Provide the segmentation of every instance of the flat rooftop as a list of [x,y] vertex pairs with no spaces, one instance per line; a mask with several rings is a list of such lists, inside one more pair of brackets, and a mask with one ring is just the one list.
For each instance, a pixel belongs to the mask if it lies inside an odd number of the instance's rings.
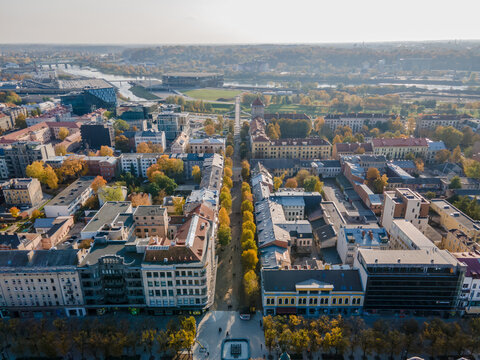
[[[361,247],[371,247],[376,246],[387,245],[389,240],[387,232],[384,228],[371,228],[367,227],[361,228],[351,228],[347,227],[342,229],[345,236],[342,240],[344,240],[349,243],[353,243],[357,244]],[[339,239],[340,241],[340,234]]]
[[88,188],[92,183],[94,179],[93,175],[88,177],[81,177],[68,186],[68,187],[58,194],[53,200],[49,202],[46,206],[68,206]]
[[469,230],[473,230],[480,231],[480,222],[474,220],[445,200],[441,199],[431,199],[431,205],[435,207],[434,210],[442,212],[447,214],[455,219]]
[[95,215],[82,230],[82,233],[87,232],[93,232],[100,231],[103,225],[107,224],[112,223],[119,214],[130,212],[132,211],[131,206],[131,202],[106,202]]
[[437,250],[427,250],[423,249],[417,250],[386,250],[364,249],[359,249],[358,252],[360,257],[364,259],[365,263],[369,266],[373,265],[386,266],[408,266],[417,265],[456,266],[458,262],[448,251],[436,249]]

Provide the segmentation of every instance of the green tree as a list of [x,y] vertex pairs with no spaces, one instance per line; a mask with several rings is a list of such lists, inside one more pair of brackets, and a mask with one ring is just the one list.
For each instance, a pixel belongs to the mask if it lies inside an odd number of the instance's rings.
[[305,190],[305,191],[314,192],[322,192],[323,188],[323,182],[321,182],[317,176],[309,176],[304,180],[304,184],[303,186]]
[[460,189],[462,187],[461,182],[461,180],[459,176],[454,176],[451,180],[449,185],[449,189]]
[[123,201],[125,198],[121,187],[119,186],[106,186],[102,187],[98,194],[99,198],[104,202],[111,201]]
[[231,240],[231,231],[230,227],[223,225],[221,225],[218,230],[217,234],[217,238],[219,242],[222,246],[225,246],[229,244]]

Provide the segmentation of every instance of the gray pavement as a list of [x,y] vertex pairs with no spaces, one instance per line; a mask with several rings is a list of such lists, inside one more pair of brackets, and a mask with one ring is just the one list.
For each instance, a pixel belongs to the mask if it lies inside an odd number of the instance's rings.
[[[194,348],[194,359],[221,359],[221,346],[222,340],[226,338],[227,331],[231,338],[245,338],[249,340],[250,344],[251,358],[254,359],[261,358],[268,355],[268,351],[265,349],[263,329],[259,326],[262,315],[258,311],[249,321],[240,320],[238,312],[232,311],[211,311],[204,316],[197,326],[197,342]],[[209,353],[208,358],[205,352],[200,352],[201,347],[205,347],[207,352]],[[218,331],[221,327],[221,332]]]

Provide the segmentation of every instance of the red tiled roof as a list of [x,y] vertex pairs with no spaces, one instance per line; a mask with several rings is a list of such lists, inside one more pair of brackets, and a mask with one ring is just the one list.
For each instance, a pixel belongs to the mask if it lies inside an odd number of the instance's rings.
[[1,137],[0,142],[1,143],[10,143],[14,142],[19,138],[31,132],[39,130],[45,128],[49,127],[48,126],[46,122],[43,122],[36,124],[26,128],[8,134]]
[[371,143],[337,143],[333,145],[336,147],[337,152],[352,152],[356,151],[359,147],[362,147],[365,151],[366,152],[372,152],[373,148]]

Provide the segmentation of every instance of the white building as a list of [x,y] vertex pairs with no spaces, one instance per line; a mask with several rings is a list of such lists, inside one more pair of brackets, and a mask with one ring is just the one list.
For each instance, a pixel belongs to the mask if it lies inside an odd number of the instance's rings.
[[467,267],[460,295],[460,309],[464,311],[467,314],[472,315],[476,315],[480,314],[480,255],[473,253],[453,253],[457,260],[466,265]]
[[93,195],[93,191],[91,187],[94,177],[81,177],[71,184],[61,192],[44,207],[46,217],[50,217],[67,216],[72,215],[83,206],[88,199]]
[[410,222],[406,220],[402,219],[396,219],[398,220],[393,220],[390,232],[390,249],[401,250],[433,250],[437,248],[435,244],[431,241],[424,235]]
[[185,132],[181,132],[175,140],[171,145],[171,154],[182,154],[187,152],[189,137]]
[[204,138],[202,139],[190,139],[188,145],[188,152],[191,153],[225,153],[225,138]]
[[135,144],[135,148],[136,146],[137,148],[140,143],[148,143],[157,144],[161,145],[163,150],[167,149],[166,148],[166,143],[165,132],[163,131],[158,131],[148,130],[146,131],[139,131],[135,133],[135,138],[134,136]]
[[70,249],[64,250],[0,251],[0,297],[1,317],[9,316],[16,317],[31,312],[52,316],[58,308],[65,311],[65,316],[85,316],[84,302],[77,266],[84,254],[83,250]]
[[147,175],[147,170],[151,165],[156,164],[158,159],[162,154],[158,153],[125,153],[120,155],[121,172],[130,172],[134,171],[136,176],[140,176],[146,179]]
[[367,227],[363,228],[357,227],[341,227],[338,234],[337,241],[337,252],[343,264],[353,266],[354,260],[357,254],[359,248],[387,250],[389,246],[389,240],[388,235],[384,228],[375,228]]

